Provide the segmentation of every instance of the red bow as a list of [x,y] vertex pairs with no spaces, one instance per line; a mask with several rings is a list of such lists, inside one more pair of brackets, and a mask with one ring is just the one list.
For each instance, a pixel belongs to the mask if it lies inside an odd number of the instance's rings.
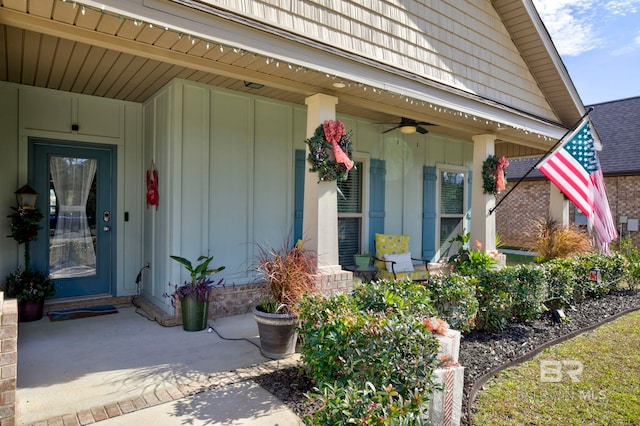
[[323,124],[324,135],[328,142],[330,142],[333,148],[334,155],[336,162],[344,165],[348,171],[352,169],[354,165],[354,163],[340,147],[338,144],[345,132],[344,124],[340,121],[336,120],[325,120]]

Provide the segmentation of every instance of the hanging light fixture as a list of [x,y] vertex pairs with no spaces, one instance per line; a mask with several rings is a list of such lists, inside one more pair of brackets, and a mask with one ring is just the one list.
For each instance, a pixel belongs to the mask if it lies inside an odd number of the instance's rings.
[[403,125],[399,127],[400,132],[404,134],[411,134],[416,132],[416,126],[414,125]]
[[15,192],[16,198],[18,204],[21,208],[30,209],[35,209],[36,203],[39,193],[27,184],[22,187]]

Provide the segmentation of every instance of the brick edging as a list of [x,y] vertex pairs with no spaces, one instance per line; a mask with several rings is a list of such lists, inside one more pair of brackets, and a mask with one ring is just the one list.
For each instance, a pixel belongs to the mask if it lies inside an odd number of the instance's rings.
[[214,373],[201,382],[196,381],[178,386],[171,386],[152,392],[106,404],[38,421],[30,424],[30,426],[49,426],[54,425],[74,426],[87,425],[165,403],[196,395],[208,391],[248,381],[258,376],[271,373],[279,369],[289,368],[299,365],[299,354],[282,360],[273,360],[226,372]]

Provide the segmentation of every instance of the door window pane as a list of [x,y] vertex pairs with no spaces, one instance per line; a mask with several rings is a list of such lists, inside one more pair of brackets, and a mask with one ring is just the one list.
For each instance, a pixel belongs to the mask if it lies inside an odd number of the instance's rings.
[[64,278],[96,276],[96,252],[95,248],[96,238],[96,183],[95,179],[97,164],[96,159],[53,156],[50,159],[51,180],[50,203],[50,219],[51,235],[49,249],[50,276],[55,279]]

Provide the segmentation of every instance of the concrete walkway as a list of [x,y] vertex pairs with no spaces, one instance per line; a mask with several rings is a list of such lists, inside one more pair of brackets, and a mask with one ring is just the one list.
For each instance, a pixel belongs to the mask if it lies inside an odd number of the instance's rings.
[[245,338],[249,340],[223,340],[214,332],[184,332],[181,327],[166,328],[137,314],[134,307],[125,307],[116,314],[50,323],[47,317],[32,323],[20,323],[18,337],[18,368],[16,412],[18,425],[65,425],[88,424],[98,421],[115,425],[143,424],[164,425],[199,424],[216,425],[297,425],[301,422],[286,406],[251,380],[255,376],[298,364],[298,356],[281,361],[271,361],[261,356],[257,345],[257,328],[251,314],[223,318],[209,322],[222,336],[237,339]]

